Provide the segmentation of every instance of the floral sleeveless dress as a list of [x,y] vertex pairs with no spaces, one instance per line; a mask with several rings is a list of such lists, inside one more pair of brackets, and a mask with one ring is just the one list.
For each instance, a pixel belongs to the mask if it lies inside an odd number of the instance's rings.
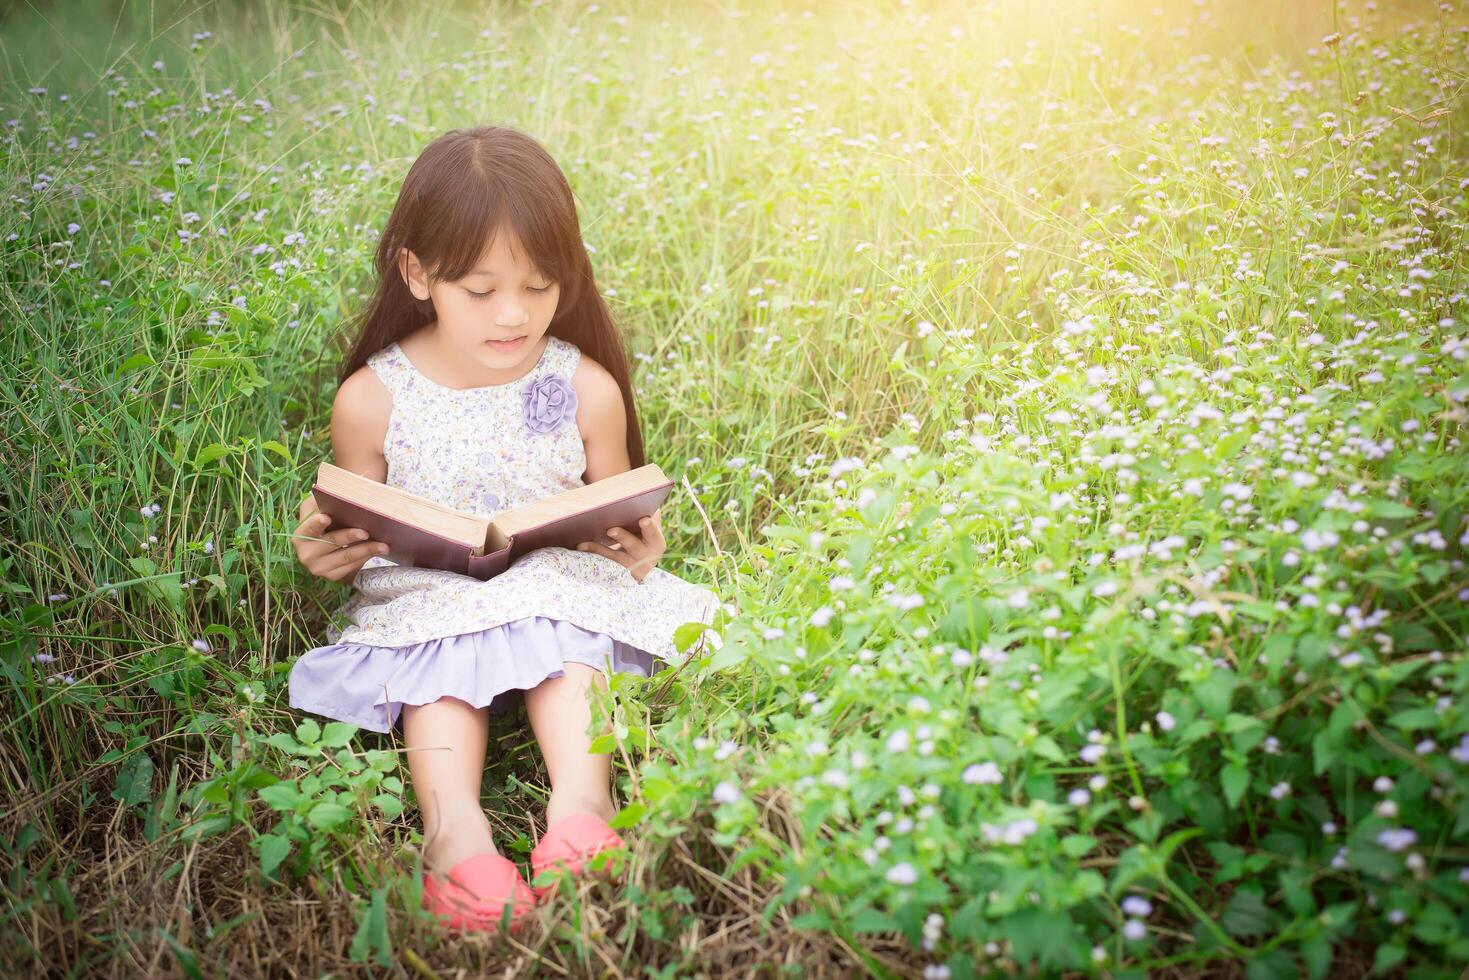
[[[401,566],[380,557],[370,558],[353,580],[354,591],[327,629],[328,645],[304,652],[288,677],[290,706],[386,734],[399,723],[403,704],[425,704],[450,695],[497,714],[509,710],[520,693],[562,673],[566,661],[649,677],[656,660],[677,660],[672,637],[678,626],[691,622],[711,623],[720,601],[715,593],[655,566],[639,583],[626,567],[598,553],[547,547],[527,553],[499,575],[485,581],[443,570]],[[491,513],[584,485],[585,455],[575,415],[578,400],[570,381],[581,353],[574,344],[549,334],[536,366],[522,378],[504,384],[468,389],[445,388],[420,373],[396,342],[370,356],[367,363],[393,395],[384,447],[388,484],[470,512]]]

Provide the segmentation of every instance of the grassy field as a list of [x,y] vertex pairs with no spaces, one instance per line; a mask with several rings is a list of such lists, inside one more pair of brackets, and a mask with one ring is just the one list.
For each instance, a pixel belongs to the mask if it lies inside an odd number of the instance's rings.
[[[1231,0],[781,4],[51,3],[9,2],[0,23],[3,179],[0,363],[0,966],[8,976],[502,975],[765,976],[1445,976],[1469,959],[1469,364],[1465,97],[1469,12],[1462,3]],[[348,328],[368,293],[371,252],[409,162],[438,133],[485,122],[533,134],[568,172],[597,274],[628,335],[648,455],[680,484],[665,513],[668,570],[721,591],[720,639],[654,679],[618,681],[608,706],[630,877],[554,905],[520,942],[443,939],[418,910],[418,816],[393,738],[308,719],[285,706],[285,674],[348,594],[300,569],[289,541],[297,504],[329,447],[327,419]],[[495,723],[484,800],[505,854],[526,856],[549,788],[523,714]]]

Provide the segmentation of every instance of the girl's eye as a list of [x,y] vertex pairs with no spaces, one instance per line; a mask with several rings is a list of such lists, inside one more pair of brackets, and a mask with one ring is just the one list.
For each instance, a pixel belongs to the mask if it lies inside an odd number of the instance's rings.
[[[482,293],[466,290],[471,296],[477,299],[481,299],[486,298],[494,292],[494,290]],[[527,287],[531,292],[538,293],[544,293],[550,291],[551,286],[541,288]]]

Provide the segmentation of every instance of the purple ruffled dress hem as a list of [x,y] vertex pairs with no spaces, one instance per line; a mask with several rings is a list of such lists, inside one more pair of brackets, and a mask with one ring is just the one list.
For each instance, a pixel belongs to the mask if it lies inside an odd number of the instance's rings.
[[533,615],[482,630],[392,648],[343,642],[306,651],[293,665],[289,678],[289,706],[384,734],[399,726],[403,704],[421,705],[449,695],[477,707],[489,706],[492,715],[508,712],[522,693],[549,678],[563,676],[566,662],[583,663],[610,672],[650,676],[657,666],[653,654],[565,620]]

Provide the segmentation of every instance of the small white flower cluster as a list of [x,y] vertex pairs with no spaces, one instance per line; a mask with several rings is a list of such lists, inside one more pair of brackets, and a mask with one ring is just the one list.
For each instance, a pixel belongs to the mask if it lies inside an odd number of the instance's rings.
[[742,797],[740,790],[733,784],[728,781],[720,781],[716,786],[712,794],[713,801],[720,804],[731,804],[739,801]]
[[996,763],[992,761],[970,764],[963,772],[962,779],[964,783],[974,785],[999,785],[1002,781],[1002,774]]
[[909,611],[923,605],[925,601],[921,594],[915,593],[905,595],[894,592],[885,597],[885,601],[890,605],[902,611]]
[[1378,844],[1384,848],[1395,853],[1403,851],[1415,844],[1417,840],[1417,835],[1413,830],[1406,828],[1389,828],[1380,832],[1376,839]]
[[886,872],[885,877],[888,882],[902,886],[910,886],[917,881],[917,871],[910,862],[902,862],[895,865]]
[[[924,923],[922,945],[923,949],[932,951],[942,937],[945,920],[941,913],[933,912],[926,917]],[[929,968],[925,968],[925,976],[930,976]],[[945,966],[943,976],[947,976],[947,970]]]
[[1037,822],[1030,818],[1022,818],[1000,825],[982,822],[980,827],[982,836],[986,842],[1017,845],[1022,843],[1039,829]]
[[865,467],[865,462],[857,457],[842,457],[834,462],[831,466],[828,473],[828,479],[835,481],[848,472],[859,470]]

